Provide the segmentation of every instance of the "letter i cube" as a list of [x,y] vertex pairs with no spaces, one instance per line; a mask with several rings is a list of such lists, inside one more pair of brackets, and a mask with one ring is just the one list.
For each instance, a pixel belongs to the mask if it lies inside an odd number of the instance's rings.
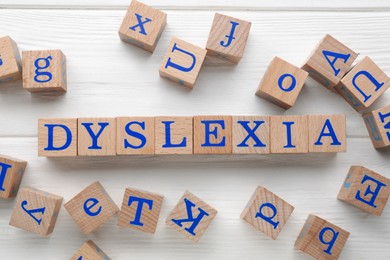
[[331,223],[317,216],[313,215],[309,215],[295,243],[295,247],[305,253],[317,259],[338,259],[343,249],[348,238],[350,233]]
[[63,198],[59,196],[49,193],[31,188],[21,188],[17,196],[15,206],[13,210],[9,225],[31,232],[38,234],[42,236],[46,236],[52,233],[55,226],[60,209],[62,204]]
[[168,49],[162,61],[159,71],[161,77],[175,82],[179,84],[187,87],[192,89],[196,81],[206,55],[206,50],[194,45],[174,37],[169,44]]
[[22,54],[23,76],[23,87],[24,89],[33,93],[46,93],[50,92],[59,93],[63,93],[67,91],[66,61],[66,57],[61,50],[43,50],[41,51],[23,51]]
[[90,241],[85,242],[77,251],[70,260],[108,260],[112,259],[108,257],[93,241],[89,240]]
[[84,234],[92,233],[120,210],[112,200],[103,187],[99,182],[94,182],[83,190],[68,202],[63,205],[67,211],[73,219],[78,225]]
[[241,219],[242,219],[250,225],[266,234],[268,236],[275,240],[283,228],[287,221],[290,216],[294,210],[294,207],[270,191],[263,187],[258,186],[250,199],[241,215]]
[[0,84],[20,79],[22,78],[22,65],[20,55],[17,44],[9,36],[5,36],[0,38]]
[[385,177],[362,166],[352,166],[350,169],[348,174],[338,195],[338,199],[354,206],[364,211],[377,216],[381,216],[390,195],[390,179]]
[[371,140],[375,148],[384,148],[390,146],[390,105],[385,107],[384,107],[365,114],[364,115],[364,121],[369,132]]
[[24,173],[27,163],[26,161],[4,155],[0,155],[0,198],[4,198],[6,199],[15,197],[19,189]]

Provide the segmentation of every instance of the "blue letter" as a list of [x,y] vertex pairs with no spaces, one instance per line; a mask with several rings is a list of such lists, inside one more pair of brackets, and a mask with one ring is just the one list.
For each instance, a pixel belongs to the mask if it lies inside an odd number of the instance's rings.
[[204,216],[209,216],[209,214],[199,207],[198,206],[199,213],[197,217],[195,219],[193,216],[192,212],[192,208],[196,206],[196,205],[192,203],[192,202],[185,198],[184,201],[186,205],[186,207],[188,218],[186,219],[181,219],[175,220],[177,219],[172,219],[172,223],[173,222],[179,226],[182,227],[182,223],[185,222],[192,222],[192,224],[189,228],[185,228],[185,230],[191,234],[191,235],[196,236],[196,234],[194,232],[195,229],[200,222]]
[[137,146],[130,144],[125,138],[124,141],[124,148],[129,148],[129,147],[133,149],[139,149],[145,146],[146,142],[147,142],[146,137],[142,134],[134,131],[130,129],[130,126],[134,124],[138,125],[143,129],[141,130],[145,130],[145,122],[139,122],[133,121],[135,122],[130,122],[125,126],[125,130],[127,134],[134,137],[139,139],[141,142],[141,144]]
[[143,204],[146,203],[148,206],[150,211],[151,209],[152,211],[153,204],[153,200],[131,196],[130,195],[128,202],[128,206],[129,206],[134,202],[138,202],[136,213],[135,217],[133,221],[130,221],[130,224],[138,226],[144,226],[144,224],[140,221],[141,219],[142,212],[143,208]]
[[29,203],[25,200],[21,202],[21,208],[37,222],[39,226],[41,224],[42,218],[39,219],[34,216],[33,214],[36,213],[41,213],[43,215],[45,211],[45,207],[41,208],[33,209],[29,210],[24,207]]
[[[47,71],[45,72],[41,70],[47,69],[50,65],[50,60],[52,60],[52,58],[53,57],[49,56],[46,58],[39,58],[35,60],[34,65],[36,67],[34,79],[36,82],[43,83],[50,81],[52,78],[52,74],[49,72]],[[40,66],[39,63],[40,61],[44,61],[45,62],[43,66]],[[39,77],[46,77],[43,79],[39,79]]]
[[356,73],[352,79],[352,83],[353,85],[364,98],[364,103],[368,100],[370,99],[371,95],[366,95],[359,87],[356,83],[356,79],[361,75],[363,75],[367,77],[375,86],[375,92],[379,90],[384,84],[384,82],[380,83],[367,71],[363,70],[364,71],[358,71],[360,72]]
[[[83,208],[86,214],[90,216],[96,216],[101,213],[102,207],[103,206],[99,206],[97,210],[93,212],[94,211],[91,211],[92,208],[99,203],[99,200],[95,198],[88,198],[84,203]],[[92,203],[89,203],[90,202]]]
[[[384,124],[385,122],[385,118],[389,117],[390,115],[390,113],[385,114],[381,114],[381,112],[378,113],[378,114],[381,121],[384,125],[384,129],[390,130],[390,120],[388,123]],[[388,131],[386,132],[388,139],[389,141],[390,139],[390,132]]]
[[[290,92],[291,91],[295,88],[296,84],[296,80],[294,76],[290,74],[284,74],[281,76],[280,77],[278,81],[278,85],[280,89],[286,92]],[[284,88],[283,86],[283,82],[286,77],[290,77],[292,82],[291,81],[291,85],[287,88]]]
[[[53,151],[58,151],[67,149],[70,145],[72,141],[72,134],[70,130],[66,125],[58,124],[45,124],[44,126],[48,128],[48,143],[46,148],[44,148],[44,150]],[[66,136],[65,143],[63,146],[57,147],[54,146],[54,128],[57,127],[62,128],[65,132]]]
[[8,169],[12,168],[12,165],[7,164],[0,162],[0,170],[1,168],[0,175],[0,191],[5,191],[5,190],[3,186],[5,179]]
[[220,45],[224,47],[228,47],[231,43],[233,39],[235,39],[234,35],[236,27],[237,25],[238,27],[239,23],[232,21],[229,22],[232,24],[231,32],[230,30],[230,35],[226,35],[224,36],[228,38],[228,39],[227,43],[224,43],[224,41],[220,41]]
[[182,142],[178,144],[172,144],[171,141],[171,134],[170,125],[175,122],[173,121],[162,121],[163,124],[165,124],[165,131],[166,133],[165,144],[161,146],[164,148],[181,147],[186,147],[186,137],[183,137]]
[[245,143],[250,139],[248,138],[252,138],[255,142],[254,147],[265,147],[266,145],[262,143],[258,136],[255,133],[258,128],[265,122],[263,121],[253,121],[255,124],[254,128],[252,130],[249,126],[249,121],[237,121],[237,123],[241,124],[248,134],[244,140],[239,144],[238,143],[237,147],[247,147],[249,146]]
[[192,64],[188,67],[184,67],[172,62],[171,63],[171,58],[169,57],[165,66],[165,68],[168,68],[170,66],[176,69],[184,72],[188,72],[192,70],[194,67],[196,63],[196,57],[195,55],[176,46],[176,43],[174,43],[174,45],[172,49],[172,53],[176,50],[177,50],[185,54],[186,54],[192,58]]
[[[277,212],[277,210],[275,206],[273,204],[269,203],[265,203],[261,205],[259,209],[259,212],[256,213],[255,218],[261,218],[272,225],[274,228],[275,230],[279,224],[279,220],[278,222],[274,222],[272,219],[276,216]],[[265,207],[267,207],[271,209],[273,213],[273,215],[268,217],[262,213],[262,209]]]
[[1,54],[0,57],[0,66],[4,65],[3,64],[3,60],[1,58]]
[[95,134],[91,128],[91,125],[92,127],[93,123],[82,123],[83,127],[84,126],[91,137],[92,139],[92,145],[87,149],[102,149],[102,147],[100,146],[98,146],[98,139],[102,133],[103,131],[109,124],[108,122],[101,122],[97,124],[100,126],[100,129],[96,135]]
[[[329,51],[323,50],[322,52],[328,62],[332,68],[335,74],[336,77],[340,71],[340,69],[336,69],[334,66],[337,60],[340,58],[344,60],[344,63],[346,63],[350,56],[350,54],[345,54],[337,53]],[[331,61],[328,56],[331,56],[335,58]]]
[[136,13],[135,12],[136,19],[137,17],[138,24],[137,24],[133,26],[128,28],[134,31],[138,27],[140,27],[139,32],[140,33],[144,35],[147,35],[146,30],[145,32],[144,24],[152,21],[151,19],[147,18],[145,18],[145,21],[142,21],[142,16]]
[[[319,136],[317,141],[313,144],[316,145],[323,145],[323,143],[321,141],[322,137],[327,136],[331,137],[332,138],[332,142],[331,145],[341,145],[341,144],[337,138],[336,134],[331,123],[329,119],[327,119],[321,131],[320,136]],[[327,127],[328,131],[327,134],[325,131]]]
[[210,130],[210,124],[219,124],[224,131],[225,127],[225,121],[223,120],[205,120],[200,122],[205,125],[205,143],[200,145],[203,147],[205,146],[212,147],[221,147],[225,146],[226,139],[225,135],[222,139],[221,142],[217,143],[210,143],[210,135],[213,135],[217,140],[218,138],[218,130],[217,126],[212,130]]
[[367,175],[365,175],[362,180],[361,183],[362,184],[367,181],[371,181],[375,183],[377,185],[374,191],[370,190],[371,186],[369,184],[364,194],[364,196],[370,195],[371,194],[372,196],[370,200],[366,200],[361,197],[361,195],[360,191],[357,191],[355,198],[360,201],[372,207],[376,208],[375,201],[381,188],[387,185]]
[[[319,234],[319,238],[320,242],[326,245],[328,245],[328,247],[324,252],[330,255],[332,255],[331,251],[336,241],[339,234],[339,232],[335,232],[332,228],[328,227],[326,227],[322,229]],[[324,235],[326,231],[328,231],[332,232],[333,235],[330,241],[326,242],[324,239]]]
[[283,122],[282,124],[286,125],[286,132],[287,144],[283,147],[286,148],[295,148],[296,146],[292,144],[292,135],[291,126],[295,123],[293,122]]

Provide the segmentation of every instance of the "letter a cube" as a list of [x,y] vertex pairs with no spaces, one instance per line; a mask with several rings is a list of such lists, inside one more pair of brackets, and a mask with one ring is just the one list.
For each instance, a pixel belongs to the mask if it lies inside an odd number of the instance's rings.
[[352,166],[350,169],[348,174],[338,195],[338,199],[354,206],[364,211],[377,216],[381,216],[390,195],[390,179],[385,177],[362,166]]
[[66,61],[66,57],[61,50],[44,50],[40,51],[22,51],[23,77],[23,87],[24,89],[33,93],[46,93],[50,92],[59,93],[63,93],[67,91]]
[[384,107],[365,114],[364,115],[364,121],[369,132],[371,140],[375,148],[385,148],[390,146],[390,105],[385,107]]
[[83,244],[77,251],[70,260],[109,260],[112,259],[108,257],[93,241],[89,240]]
[[268,236],[275,240],[283,228],[294,209],[294,207],[270,191],[263,187],[258,186],[250,199],[241,215],[241,219],[242,219],[250,225],[266,234]]
[[31,188],[21,188],[17,197],[15,206],[13,210],[9,225],[31,232],[38,234],[42,236],[46,236],[52,233],[55,226],[60,209],[62,204],[63,198],[60,196]]
[[174,37],[169,44],[168,49],[164,57],[161,65],[159,71],[161,77],[175,82],[179,84],[187,87],[192,89],[195,83],[198,76],[207,52],[206,50],[194,45]]
[[17,44],[9,36],[5,36],[0,38],[0,84],[8,82],[17,80],[22,78],[22,65],[20,55]]
[[76,196],[66,203],[64,205],[65,208],[76,223],[77,223],[84,234],[92,233],[120,210],[112,200],[103,187],[99,182],[94,182],[79,193]]
[[317,259],[338,259],[343,249],[348,238],[350,233],[331,223],[317,216],[313,215],[309,215],[295,243],[295,247],[305,253]]
[[121,210],[119,215],[118,226],[123,227],[127,227],[149,233],[155,233],[163,201],[164,197],[158,194],[152,193],[145,191],[128,188],[125,191],[122,205]]
[[175,207],[171,212],[167,218],[166,223],[169,226],[173,228],[185,236],[185,237],[194,242],[198,242],[211,223],[215,217],[218,212],[206,203],[191,193],[186,191]]
[[4,155],[0,155],[0,198],[4,198],[6,199],[15,197],[19,189],[24,173],[27,163],[26,161]]
[[154,51],[167,22],[167,15],[163,12],[157,9],[151,7],[140,2],[133,0],[130,5],[125,16],[118,32],[121,40],[141,48],[147,51],[152,52]]

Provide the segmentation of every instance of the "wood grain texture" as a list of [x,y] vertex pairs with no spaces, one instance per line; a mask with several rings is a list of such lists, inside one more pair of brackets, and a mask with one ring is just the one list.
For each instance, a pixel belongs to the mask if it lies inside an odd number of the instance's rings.
[[81,256],[81,260],[108,260],[112,259],[108,257],[92,240],[88,240],[79,248],[71,259],[72,260],[79,260]]

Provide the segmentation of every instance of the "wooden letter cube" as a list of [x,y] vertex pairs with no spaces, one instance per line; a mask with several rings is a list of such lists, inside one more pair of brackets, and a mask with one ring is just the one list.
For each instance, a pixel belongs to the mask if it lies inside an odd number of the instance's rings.
[[361,112],[370,107],[390,86],[390,78],[368,57],[366,57],[350,70],[341,80],[339,84],[336,88],[338,92],[356,111]]
[[233,154],[270,154],[270,134],[269,130],[270,118],[267,116],[232,116],[232,150]]
[[271,116],[270,126],[271,140],[271,153],[308,153],[308,116]]
[[83,156],[112,156],[116,155],[116,118],[78,118],[78,155]]
[[66,61],[66,57],[61,50],[44,50],[40,51],[22,51],[23,77],[23,88],[33,93],[45,93],[50,92],[59,93],[63,93],[67,91]]
[[108,260],[112,259],[108,257],[93,241],[89,240],[90,241],[85,242],[77,251],[71,259],[72,260]]
[[193,117],[155,117],[155,154],[193,154]]
[[370,135],[373,144],[375,148],[384,148],[390,146],[390,105],[373,111],[364,115],[364,119],[365,123]]
[[151,7],[140,2],[133,0],[130,5],[125,16],[118,32],[121,40],[128,43],[132,44],[145,50],[153,53],[167,22],[167,15],[163,12],[157,9]]
[[22,78],[22,65],[20,55],[17,44],[8,36],[0,37],[0,84],[20,79]]
[[125,192],[122,205],[121,210],[119,215],[118,226],[123,227],[127,227],[149,233],[155,233],[164,197],[161,195],[131,188],[127,188]]
[[54,118],[52,119],[38,119],[38,156],[54,157],[77,156],[77,118]]
[[232,116],[194,116],[194,154],[232,154]]
[[3,155],[0,155],[0,198],[4,198],[6,199],[10,198],[15,197],[19,189],[24,173],[27,163],[26,161],[18,159]]
[[182,234],[191,241],[196,242],[202,237],[204,233],[215,217],[218,212],[206,203],[191,193],[186,191],[178,203],[167,218],[166,223],[169,226],[173,228]]
[[384,209],[390,195],[390,179],[385,177],[362,166],[352,166],[338,195],[338,199],[348,203],[364,211],[377,216],[381,215]]
[[308,72],[309,76],[324,86],[329,89],[333,89],[340,81],[350,68],[355,60],[357,58],[358,54],[331,36],[332,35],[327,34],[317,45],[312,52],[302,67],[302,69]]
[[206,55],[206,50],[194,45],[174,37],[169,44],[168,49],[163,59],[159,72],[161,77],[176,82],[181,85],[185,86],[192,89],[195,83],[201,68]]
[[65,208],[76,223],[77,223],[84,234],[92,233],[120,210],[107,193],[102,185],[98,182],[94,182],[79,193],[64,205]]
[[63,198],[59,196],[42,191],[31,188],[21,188],[17,196],[15,206],[13,210],[9,225],[31,232],[38,234],[42,236],[46,236],[52,233],[55,226],[60,209],[62,204]]
[[245,208],[241,215],[241,219],[250,224],[250,225],[266,234],[268,236],[275,240],[283,228],[294,209],[294,207],[270,191],[263,187],[258,186]]
[[266,71],[260,83],[256,92],[256,95],[265,99],[284,109],[288,109],[294,105],[300,93],[308,74],[307,72],[277,57],[275,57],[271,62]]
[[206,46],[207,51],[207,55],[221,59],[225,61],[231,62],[237,64],[242,57],[245,49],[251,26],[251,23],[246,21],[235,18],[217,13],[216,13],[214,17],[213,23],[210,31],[208,40]]
[[331,223],[317,216],[313,215],[309,215],[295,243],[295,248],[296,248],[317,259],[338,259],[348,238],[350,233]]
[[346,119],[345,115],[308,115],[309,124],[309,152],[346,152]]

